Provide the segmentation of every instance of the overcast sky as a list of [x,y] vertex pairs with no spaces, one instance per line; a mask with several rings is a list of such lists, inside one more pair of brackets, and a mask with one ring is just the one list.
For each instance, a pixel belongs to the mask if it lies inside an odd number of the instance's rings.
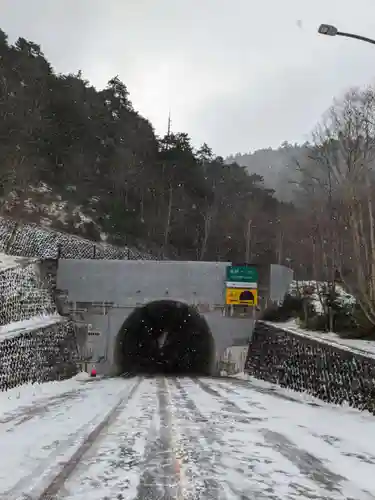
[[127,86],[134,106],[152,122],[158,134],[165,134],[169,107],[171,110],[173,131],[188,131],[195,145],[206,142],[219,154],[224,156],[236,152],[246,152],[269,146],[276,147],[285,140],[299,142],[309,138],[309,133],[334,98],[352,86],[375,82],[375,46],[350,39],[325,37],[317,34],[317,27],[322,22],[335,24],[342,31],[349,31],[375,37],[375,0],[191,0],[1,0],[1,27],[9,36],[12,43],[19,35],[40,44],[46,56],[58,72],[76,72],[79,68],[95,87],[103,87],[111,76],[118,74]]

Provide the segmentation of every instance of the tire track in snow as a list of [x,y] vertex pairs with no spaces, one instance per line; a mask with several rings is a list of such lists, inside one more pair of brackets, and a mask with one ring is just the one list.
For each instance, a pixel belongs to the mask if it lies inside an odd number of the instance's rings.
[[225,446],[225,442],[220,438],[210,424],[210,420],[202,413],[181,383],[179,379],[170,379],[171,386],[174,386],[172,392],[172,400],[180,431],[179,438],[182,450],[184,450],[181,462],[191,493],[191,498],[202,500],[217,500],[226,498],[224,487],[221,484],[220,477],[223,472],[221,463],[223,446]]
[[68,500],[85,500],[91,497],[95,489],[95,499],[130,499],[135,497],[139,486],[140,478],[147,468],[147,453],[149,446],[159,435],[158,426],[159,421],[157,409],[156,380],[146,378],[135,395],[113,424],[107,430],[106,434],[96,441],[90,450],[83,456],[74,472],[67,480],[59,493],[59,497]]
[[[304,449],[300,448],[285,435],[270,429],[261,428],[259,430],[268,444],[276,451],[282,455],[298,468],[303,475],[325,491],[338,495],[342,495],[342,488],[347,479],[341,475],[334,472],[327,468],[321,460]],[[207,394],[214,395],[220,400],[225,402],[226,408],[231,408],[235,407],[242,413],[249,414],[228,398],[231,392],[236,392],[240,395],[237,391],[233,391],[231,384],[225,385],[213,378],[212,383],[221,389],[224,392],[221,392],[211,386],[208,382],[200,380],[192,379],[192,381],[204,390]],[[255,388],[256,392],[262,392],[272,397],[277,395],[271,391],[259,391]],[[361,491],[360,494],[365,494],[367,498],[372,498],[368,491]],[[252,405],[250,394],[246,398],[247,404]],[[250,392],[252,388],[247,387],[247,392]],[[293,403],[299,403],[293,399],[290,398]],[[319,406],[314,404],[309,406]]]
[[182,491],[181,479],[179,462],[175,454],[173,444],[174,438],[173,434],[174,428],[170,406],[169,393],[165,377],[156,379],[157,385],[157,395],[159,419],[159,431],[154,437],[150,435],[146,449],[143,472],[140,478],[138,489],[134,500],[155,500],[159,499],[172,500],[178,500],[186,497]]
[[49,410],[57,408],[64,403],[75,400],[80,398],[82,390],[74,390],[50,398],[46,401],[19,408],[16,411],[4,414],[4,418],[0,418],[0,424],[2,425],[13,424],[6,429],[6,432],[13,432],[15,428],[32,419],[35,417],[39,417],[49,412]]
[[[285,387],[277,386],[273,384],[269,383],[270,387],[262,387],[250,380],[246,380],[236,379],[232,377],[215,377],[211,380],[219,386],[226,390],[230,387],[234,391],[239,388],[242,388],[247,391],[253,391],[284,400],[289,401],[306,406],[317,407],[324,406],[324,402],[313,401],[314,396],[306,392],[302,394],[308,395],[306,399],[302,399],[298,396],[302,393]],[[290,396],[285,392],[290,391]]]
[[[66,440],[61,443],[46,459],[39,463],[32,473],[22,479],[13,487],[0,497],[5,500],[53,500],[59,492],[68,478],[74,471],[82,457],[93,445],[103,432],[109,428],[120,414],[125,408],[139,387],[142,381],[141,379],[137,379],[130,389],[128,388],[119,398],[115,405],[103,416],[96,415],[92,420],[81,427]],[[33,478],[38,476],[43,478],[36,484],[34,483]],[[45,470],[50,470],[44,477],[42,477]],[[76,446],[77,441],[81,441],[80,446]],[[57,462],[57,459],[64,457],[62,461]],[[51,472],[51,461],[53,467]]]
[[[0,425],[4,425],[11,424],[15,427],[19,426],[35,417],[39,417],[47,413],[49,410],[54,409],[69,401],[74,401],[81,398],[83,393],[87,393],[98,389],[94,386],[88,387],[83,387],[70,390],[57,395],[46,396],[41,399],[40,400],[4,413],[0,417]],[[5,431],[8,432],[12,432],[11,427]]]
[[[193,379],[192,377],[191,381],[195,384],[201,389],[208,394],[218,400],[224,405],[223,409],[232,419],[234,413],[236,416],[236,420],[237,422],[246,424],[255,421],[263,421],[260,417],[251,416],[248,411],[243,410],[237,405],[229,399],[224,397],[219,391],[215,389],[208,383],[200,379]],[[266,410],[258,404],[254,402],[254,406],[260,409]]]

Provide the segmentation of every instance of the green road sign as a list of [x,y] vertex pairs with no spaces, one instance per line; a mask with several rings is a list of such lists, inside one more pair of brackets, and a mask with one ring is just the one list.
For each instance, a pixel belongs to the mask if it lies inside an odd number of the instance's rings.
[[228,266],[226,270],[226,280],[230,282],[248,283],[249,282],[258,282],[258,271],[255,267],[245,266]]

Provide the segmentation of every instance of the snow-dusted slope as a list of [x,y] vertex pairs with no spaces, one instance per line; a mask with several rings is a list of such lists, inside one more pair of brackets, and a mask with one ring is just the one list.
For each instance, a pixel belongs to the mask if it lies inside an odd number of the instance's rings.
[[64,258],[85,258],[108,259],[151,259],[156,258],[145,252],[139,251],[132,247],[121,248],[102,242],[94,242],[90,240],[66,233],[60,232],[44,227],[29,223],[19,223],[12,219],[0,217],[0,251],[11,255],[18,256],[48,258],[57,258],[59,255]]

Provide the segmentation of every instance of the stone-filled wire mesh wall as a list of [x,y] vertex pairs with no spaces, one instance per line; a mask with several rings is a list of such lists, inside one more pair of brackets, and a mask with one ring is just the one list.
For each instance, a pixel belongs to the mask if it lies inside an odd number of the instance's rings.
[[4,391],[25,383],[40,383],[55,380],[60,380],[74,376],[77,372],[78,354],[74,328],[71,322],[59,322],[33,331],[24,333],[8,338],[0,339],[0,390]]
[[[12,219],[0,217],[0,251],[9,255],[35,258],[35,262],[5,269],[0,274],[0,327],[22,320],[51,315],[57,312],[55,299],[56,291],[56,267],[58,258],[123,259],[141,259],[147,260],[159,258],[133,248],[119,248],[108,244],[93,242],[80,237],[41,227],[32,223],[21,224]],[[61,323],[57,316],[56,323],[36,329],[27,331],[17,335],[0,338],[0,390],[5,390],[27,382],[42,382],[64,378],[74,375],[77,371],[79,356],[73,322]],[[37,261],[37,257],[45,262]]]
[[[54,298],[54,291],[56,283],[56,260],[41,262],[37,259],[21,259],[21,264],[15,263],[13,267],[7,268],[0,272],[0,325],[2,329],[0,336],[0,390],[6,390],[21,384],[29,382],[43,382],[67,378],[77,373],[78,352],[74,326],[72,322],[58,316],[56,304]],[[16,333],[12,324],[24,320],[31,320],[21,325],[24,329],[21,333]],[[34,319],[41,325],[37,326]]]
[[5,270],[0,273],[0,326],[2,326],[15,322],[32,318],[37,316],[54,314],[56,311],[56,306],[53,300],[50,290],[46,288],[39,278],[38,267],[38,263],[32,263],[26,266],[19,266]]
[[57,258],[115,259],[127,259],[156,260],[156,257],[131,247],[122,248],[100,242],[95,242],[76,236],[46,228],[30,223],[20,223],[12,219],[0,217],[0,251],[11,255],[28,257]]
[[306,392],[327,402],[338,404],[346,403],[353,407],[375,413],[375,359],[311,338],[286,331],[279,327],[263,322],[257,322],[250,345],[245,366],[245,372],[257,378],[264,380],[301,392]]

